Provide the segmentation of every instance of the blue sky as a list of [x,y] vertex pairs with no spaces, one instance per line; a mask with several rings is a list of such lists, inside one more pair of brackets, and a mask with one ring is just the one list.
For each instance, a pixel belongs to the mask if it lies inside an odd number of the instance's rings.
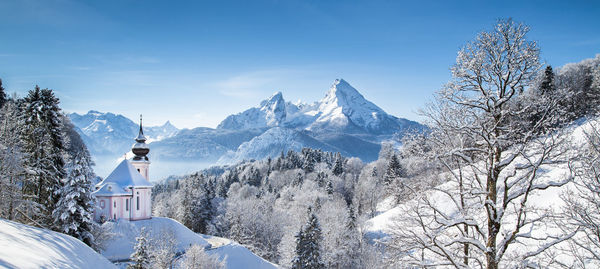
[[344,78],[368,98],[392,115],[418,120],[417,112],[450,77],[449,67],[453,64],[458,49],[482,30],[489,30],[497,18],[511,17],[530,26],[529,39],[539,41],[544,62],[556,66],[593,57],[600,52],[600,1],[283,1],[139,1],[1,0],[0,5],[0,77],[8,91],[23,95],[36,84],[56,90],[65,111],[83,113],[89,110],[110,111],[136,119],[141,112],[148,124],[157,125],[169,120],[178,127],[216,126],[224,117],[256,105],[276,91],[282,91],[286,100],[315,101],[323,97],[335,78]]

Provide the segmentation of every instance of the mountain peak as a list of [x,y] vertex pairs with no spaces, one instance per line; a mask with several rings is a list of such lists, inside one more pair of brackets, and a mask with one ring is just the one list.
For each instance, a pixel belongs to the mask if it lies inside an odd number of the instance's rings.
[[176,127],[169,121],[171,120],[167,120],[161,127]]
[[279,103],[284,103],[284,99],[281,91],[277,91],[267,99],[266,99],[261,102],[259,107],[262,109],[264,109],[268,107],[271,107],[278,106]]
[[330,101],[334,101],[334,99],[341,99],[338,101],[343,101],[359,99],[363,99],[365,98],[353,87],[349,83],[342,79],[336,79],[330,88],[324,100]]

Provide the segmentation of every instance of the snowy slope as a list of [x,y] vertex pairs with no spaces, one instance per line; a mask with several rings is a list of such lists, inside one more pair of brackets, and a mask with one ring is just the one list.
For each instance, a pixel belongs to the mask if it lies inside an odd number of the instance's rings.
[[251,268],[262,269],[277,268],[277,265],[276,265],[258,257],[248,249],[237,243],[225,238],[216,237],[205,235],[202,237],[211,244],[211,248],[206,250],[209,255],[217,255],[220,257],[226,257],[226,268]]
[[[366,235],[369,239],[385,241],[389,239],[391,234],[400,229],[409,230],[420,232],[420,227],[405,226],[407,222],[398,223],[414,213],[414,208],[418,206],[418,201],[415,199],[391,208],[389,206],[389,200],[384,200],[379,207],[387,207],[388,209],[366,222],[363,228]],[[551,187],[545,190],[532,192],[528,200],[529,208],[559,212],[563,211],[565,205],[560,195],[568,190],[577,191],[572,181],[560,187]],[[447,216],[460,215],[455,204],[447,194],[457,189],[456,182],[451,181],[441,184],[434,189],[428,191],[423,194],[432,205],[438,209],[440,214]],[[570,177],[571,173],[567,163],[543,165],[538,172],[539,182],[556,182]],[[565,133],[564,138],[571,143],[569,147],[572,151],[565,154],[572,154],[578,149],[586,146],[586,141],[584,133],[590,127],[591,121],[570,127]],[[565,236],[564,232],[557,227],[551,220],[538,223],[537,227],[529,232],[533,237],[543,238],[547,236]],[[523,253],[534,250],[540,246],[538,242],[524,237],[520,243],[509,249],[514,253]],[[555,259],[569,264],[573,259],[569,253],[562,252],[555,249],[553,254],[557,255]],[[503,227],[513,224],[515,211],[507,211],[507,216]],[[479,210],[480,215],[473,215],[472,218],[480,221],[485,220],[484,211]],[[527,162],[519,157],[514,165],[518,166]],[[521,261],[508,261],[513,267]],[[562,243],[558,245],[564,250],[566,246]],[[527,233],[529,229],[523,229],[522,233]],[[539,262],[536,258],[532,258],[532,262]],[[595,263],[592,267],[600,265]]]
[[155,240],[163,240],[162,235],[172,235],[177,242],[177,251],[183,251],[192,244],[207,246],[208,242],[180,223],[173,219],[157,217],[146,220],[131,221],[121,220],[117,222],[107,222],[102,225],[111,229],[109,230],[115,234],[102,252],[102,255],[111,260],[117,260],[128,259],[136,243],[135,239],[140,233],[142,227],[146,227],[150,241]]
[[254,268],[277,268],[277,266],[259,257],[244,247],[227,239],[208,236],[197,234],[175,220],[168,218],[158,217],[154,217],[148,220],[108,222],[102,225],[108,228],[114,235],[102,253],[107,258],[111,260],[124,260],[128,259],[132,252],[136,241],[135,239],[140,233],[143,226],[148,233],[148,242],[154,242],[165,240],[169,236],[174,237],[176,244],[176,251],[180,253],[185,252],[186,249],[192,245],[199,245],[205,247],[210,255],[217,255],[222,259],[227,258],[227,268],[233,269]]
[[101,255],[80,241],[67,235],[10,221],[4,219],[0,219],[0,267],[5,268],[114,268],[114,265]]
[[345,151],[322,142],[311,137],[308,132],[280,127],[275,127],[256,137],[247,142],[242,143],[236,151],[228,153],[219,159],[218,164],[236,163],[243,160],[258,159],[269,157],[273,158],[280,155],[283,150],[284,153],[290,150],[300,151],[304,147],[308,147],[316,149],[321,149],[325,151],[340,152],[347,155]]

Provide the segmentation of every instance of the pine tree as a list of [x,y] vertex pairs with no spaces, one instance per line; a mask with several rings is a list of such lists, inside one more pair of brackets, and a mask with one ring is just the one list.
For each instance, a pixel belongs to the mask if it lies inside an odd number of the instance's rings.
[[58,231],[72,236],[79,239],[88,245],[92,246],[94,242],[94,238],[92,232],[96,225],[93,220],[94,200],[92,196],[92,183],[93,173],[90,166],[90,156],[81,151],[70,163],[67,168],[68,172],[67,177],[62,180],[62,187],[55,193],[58,198],[58,201],[52,214],[55,226]]
[[6,102],[7,98],[6,99],[6,94],[3,87],[2,86],[2,79],[0,79],[0,107],[1,109]]
[[292,262],[292,268],[297,269],[316,269],[325,268],[325,266],[321,259],[321,252],[320,245],[322,241],[321,229],[317,217],[309,207],[309,218],[305,228],[300,230],[300,231],[296,236],[296,255]]
[[37,225],[48,226],[52,226],[51,219],[51,214],[58,200],[54,193],[62,186],[61,179],[65,176],[63,155],[65,151],[61,129],[62,125],[60,114],[59,101],[54,95],[51,90],[45,89],[41,90],[37,85],[34,90],[29,91],[28,95],[22,101],[23,109],[24,129],[22,135],[22,139],[24,143],[24,150],[29,157],[26,161],[26,165],[31,168],[28,171],[27,179],[23,188],[24,194],[30,197],[31,201],[41,208],[40,212],[35,213],[31,220]]
[[29,212],[33,210],[24,208],[29,205],[24,199],[22,191],[23,181],[23,176],[27,170],[25,163],[26,156],[23,150],[23,143],[20,137],[21,128],[20,119],[21,112],[16,104],[12,101],[8,101],[0,110],[0,217],[11,220],[15,220],[25,222],[24,220],[18,218],[17,211],[17,206],[21,205],[21,211]]
[[338,176],[342,174],[344,172],[343,167],[343,158],[342,158],[340,153],[338,152],[336,155],[335,160],[335,164],[332,170],[332,172],[333,174]]
[[552,68],[549,64],[544,71],[544,72],[542,81],[539,88],[540,94],[542,95],[553,92],[555,90],[554,73]]
[[396,180],[401,177],[406,177],[406,172],[399,162],[398,157],[394,154],[392,154],[386,172],[384,176],[384,183],[388,186],[392,185],[392,184]]
[[141,230],[140,235],[136,239],[137,243],[134,248],[134,252],[131,254],[130,259],[133,263],[128,266],[128,268],[133,269],[144,269],[150,267],[150,259],[151,261],[149,246],[147,239],[148,235],[144,226]]
[[328,179],[326,187],[326,191],[328,195],[333,195],[334,190],[333,187],[332,182],[333,181],[329,180]]

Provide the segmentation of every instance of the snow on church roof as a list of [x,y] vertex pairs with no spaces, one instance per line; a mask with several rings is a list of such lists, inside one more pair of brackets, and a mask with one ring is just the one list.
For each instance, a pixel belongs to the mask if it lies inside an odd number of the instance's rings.
[[113,171],[109,176],[96,185],[98,189],[92,193],[97,196],[101,196],[124,195],[131,193],[125,190],[131,187],[152,187],[152,184],[147,181],[131,164],[128,160],[123,160]]

